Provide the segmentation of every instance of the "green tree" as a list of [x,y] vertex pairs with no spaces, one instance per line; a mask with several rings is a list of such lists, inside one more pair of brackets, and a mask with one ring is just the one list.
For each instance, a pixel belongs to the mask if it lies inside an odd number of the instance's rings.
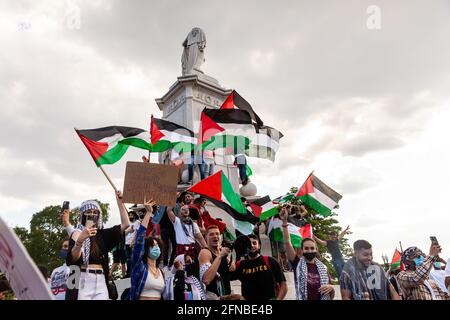
[[[338,234],[342,231],[342,229],[337,219],[336,220],[337,214],[333,211],[328,217],[324,217],[313,210],[307,207],[308,213],[305,217],[305,221],[311,224],[313,229],[314,235],[323,240],[328,240],[331,232],[334,232]],[[331,262],[331,256],[328,252],[326,247],[318,244],[319,251],[323,258],[323,262],[327,265],[328,269],[334,278],[337,276],[336,272]],[[344,257],[344,258],[348,258],[353,254],[350,246],[348,243],[348,239],[344,236],[340,241],[340,249]],[[298,198],[294,197],[290,202],[297,205],[301,204],[301,202]],[[294,193],[295,194],[298,190],[297,186],[290,189],[290,193]]]
[[[68,236],[64,228],[60,214],[61,210],[61,206],[49,206],[34,214],[30,222],[30,229],[18,227],[14,228],[15,232],[36,264],[45,266],[51,272],[55,268],[62,264],[59,254],[62,243]],[[106,223],[109,218],[109,204],[95,200],[101,205],[103,221]],[[70,221],[73,225],[77,225],[77,218],[79,215],[79,208],[74,208],[70,214]]]

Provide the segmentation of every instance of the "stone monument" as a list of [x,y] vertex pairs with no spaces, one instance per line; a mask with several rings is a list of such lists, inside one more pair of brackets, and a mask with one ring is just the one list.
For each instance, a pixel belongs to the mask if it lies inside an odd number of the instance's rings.
[[[156,99],[156,103],[163,114],[162,118],[177,124],[183,126],[192,131],[197,135],[200,127],[200,116],[202,111],[205,107],[212,108],[219,108],[232,91],[221,86],[216,79],[206,74],[199,68],[205,63],[206,36],[204,32],[201,28],[196,27],[189,32],[182,44],[183,50],[181,60],[182,70],[181,74],[164,95],[160,98]],[[239,189],[240,181],[237,167],[233,163],[235,158],[229,155],[225,155],[224,150],[215,150],[215,163],[214,173],[222,170],[229,180],[235,192],[244,196],[250,199],[255,197],[257,190],[255,185],[250,181]],[[220,217],[233,231],[233,224],[229,215],[224,213],[213,205],[209,203],[208,210],[214,217]],[[195,166],[193,183],[200,181],[197,166]],[[186,179],[182,181],[187,181],[187,164],[182,175]],[[164,156],[160,155],[159,161],[164,162]]]
[[[200,68],[205,61],[204,54],[206,47],[206,36],[203,30],[199,28],[193,28],[189,33],[182,44],[183,50],[181,61],[182,67],[182,75],[177,78],[177,80],[161,98],[155,99],[159,108],[163,113],[163,119],[170,121],[185,127],[197,134],[200,126],[200,116],[202,111],[205,107],[212,108],[219,108],[231,92],[233,90],[222,87],[216,79],[205,74]],[[222,170],[231,182],[235,192],[239,193],[239,177],[237,168],[233,165],[233,156],[225,156],[223,150],[215,150],[215,172]],[[196,168],[194,175],[194,183],[199,181],[199,175]],[[162,155],[159,160],[162,162]],[[186,171],[183,176],[187,175]]]

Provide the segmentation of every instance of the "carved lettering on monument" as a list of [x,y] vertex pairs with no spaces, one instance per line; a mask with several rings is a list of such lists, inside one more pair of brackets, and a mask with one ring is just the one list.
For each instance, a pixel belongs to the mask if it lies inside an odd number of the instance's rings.
[[203,102],[209,105],[214,106],[220,107],[222,103],[219,99],[213,96],[207,94],[201,93],[203,92],[196,91],[194,95],[194,99],[198,101]]
[[167,109],[167,115],[173,112],[174,111],[186,101],[186,97],[184,96],[183,96],[175,98],[168,106]]

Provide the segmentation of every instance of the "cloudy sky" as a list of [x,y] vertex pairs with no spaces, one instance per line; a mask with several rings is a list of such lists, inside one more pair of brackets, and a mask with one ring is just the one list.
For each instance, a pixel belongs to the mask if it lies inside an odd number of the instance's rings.
[[[0,115],[2,120],[0,150],[0,216],[11,226],[28,226],[31,215],[46,206],[69,200],[77,206],[82,200],[95,197],[112,204],[112,224],[119,221],[112,190],[74,133],[73,127],[92,128],[113,125],[147,128],[150,114],[161,115],[155,100],[163,95],[181,74],[182,42],[192,27],[201,27],[207,35],[206,62],[201,68],[227,88],[234,88],[249,101],[263,120],[285,134],[275,163],[250,158],[259,194],[275,197],[284,193],[292,186],[300,186],[311,171],[343,195],[338,212],[341,226],[350,225],[353,232],[349,240],[368,239],[373,245],[377,261],[383,252],[391,256],[400,239],[404,248],[415,244],[428,251],[429,235],[435,235],[444,247],[443,257],[450,257],[450,213],[447,207],[450,154],[448,138],[450,134],[450,41],[450,5],[448,1],[379,0],[331,1],[239,1],[216,2],[211,1],[0,1]],[[131,151],[117,164],[106,168],[118,185],[122,184],[126,160],[139,160],[143,152]]]

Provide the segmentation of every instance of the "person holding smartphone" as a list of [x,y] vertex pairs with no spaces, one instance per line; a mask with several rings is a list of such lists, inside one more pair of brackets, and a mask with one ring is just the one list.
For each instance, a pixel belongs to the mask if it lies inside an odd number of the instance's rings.
[[402,288],[404,299],[409,300],[449,300],[449,296],[441,289],[437,283],[430,278],[430,273],[435,262],[438,261],[441,248],[437,241],[433,239],[429,251],[428,256],[416,247],[410,247],[403,251],[401,257],[402,262],[405,266],[405,270],[400,272],[397,276],[397,280]]
[[81,205],[80,210],[80,223],[78,227],[72,234],[69,243],[69,252],[66,259],[67,266],[77,265],[81,270],[78,288],[68,290],[66,294],[66,300],[107,300],[109,296],[108,292],[109,276],[108,272],[109,268],[108,253],[120,243],[122,233],[128,228],[130,223],[127,211],[123,203],[120,191],[115,194],[120,214],[121,224],[108,228],[103,228],[102,213],[101,208],[97,201],[93,200],[84,201]]

